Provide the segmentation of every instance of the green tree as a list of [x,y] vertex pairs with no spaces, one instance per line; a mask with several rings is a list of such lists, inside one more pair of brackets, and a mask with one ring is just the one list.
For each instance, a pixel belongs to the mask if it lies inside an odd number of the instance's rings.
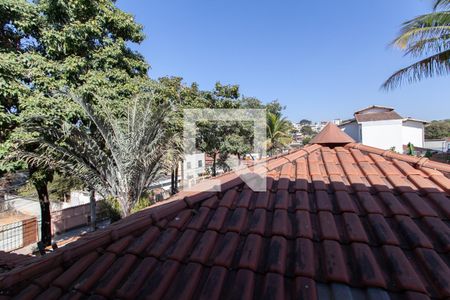
[[267,149],[269,154],[272,155],[280,151],[281,150],[285,149],[292,140],[290,133],[292,126],[290,122],[286,118],[282,118],[282,117],[276,114],[268,113],[267,120]]
[[[128,101],[128,108],[126,114],[120,115],[113,114],[106,116],[100,108],[89,103],[82,97],[73,97],[99,131],[99,136],[94,140],[89,133],[90,127],[66,122],[57,127],[46,125],[42,118],[30,119],[24,128],[29,132],[36,132],[40,133],[36,138],[24,141],[27,143],[39,144],[39,152],[18,151],[21,158],[34,165],[42,165],[51,166],[55,169],[69,170],[81,177],[89,186],[101,192],[105,196],[112,196],[118,200],[122,216],[127,216],[153,180],[170,169],[172,158],[175,152],[181,152],[178,138],[174,138],[171,107],[172,102],[164,99],[153,84],[143,87],[141,92]],[[109,100],[96,96],[97,103],[107,107],[111,104]]]
[[[83,124],[91,127],[89,131],[93,138],[99,135],[95,127],[80,108],[63,94],[57,94],[53,92],[63,89],[76,89],[82,98],[96,106],[94,94],[100,94],[114,104],[105,114],[119,114],[123,112],[124,101],[137,91],[138,86],[133,78],[138,77],[145,78],[148,67],[141,55],[132,51],[127,45],[131,42],[140,42],[144,38],[141,26],[135,23],[131,16],[119,10],[111,0],[88,1],[79,0],[67,1],[41,0],[32,2],[24,0],[5,0],[0,2],[0,19],[2,23],[0,66],[0,124],[2,132],[0,139],[0,156],[10,152],[15,140],[21,140],[28,137],[22,135],[24,131],[16,130],[28,119],[39,115],[46,122],[45,126],[58,127],[63,121],[75,124]],[[40,174],[33,182],[40,182],[36,187],[40,200],[43,213],[49,200],[45,178],[51,179],[52,170],[41,163],[38,170],[30,174]],[[2,162],[0,167],[9,171],[21,164],[19,160],[6,163]],[[42,235],[47,245],[50,232],[43,227]],[[28,145],[33,149],[40,149],[35,145]],[[48,214],[42,213],[42,218],[48,218]],[[41,224],[47,224],[50,220],[45,219]],[[28,165],[34,170],[38,166]],[[42,172],[49,173],[42,177]]]
[[443,138],[450,137],[450,119],[446,119],[448,120],[433,121],[425,127],[425,138],[428,139],[439,139]]
[[443,75],[447,75],[450,71],[450,0],[434,0],[434,11],[428,14],[422,15],[404,23],[399,35],[392,44],[405,52],[405,54],[414,58],[425,57],[415,63],[396,72],[383,83],[383,88],[388,89],[395,88],[405,82],[412,83],[419,81],[426,78]]
[[303,119],[301,120],[300,120],[299,124],[302,125],[311,125],[312,123],[313,122],[307,119]]
[[310,136],[314,134],[314,132],[310,125],[306,125],[301,128],[300,132],[304,135]]

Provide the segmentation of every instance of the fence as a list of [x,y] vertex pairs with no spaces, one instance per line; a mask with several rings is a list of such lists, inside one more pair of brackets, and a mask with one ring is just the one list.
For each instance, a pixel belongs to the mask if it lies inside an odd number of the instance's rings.
[[[0,226],[0,250],[5,251],[10,251],[18,249],[37,242],[40,238],[40,227],[41,221],[40,217],[33,217]],[[52,221],[51,225],[52,235],[62,233],[72,229],[88,225],[90,222],[90,203],[68,208],[52,212]],[[105,219],[105,214],[101,208],[101,201],[97,201],[96,212],[99,220]]]
[[3,225],[0,226],[0,250],[5,251],[10,251],[21,248],[30,244],[37,242],[38,236],[37,231],[38,227],[38,223],[35,217],[30,218],[19,221]]

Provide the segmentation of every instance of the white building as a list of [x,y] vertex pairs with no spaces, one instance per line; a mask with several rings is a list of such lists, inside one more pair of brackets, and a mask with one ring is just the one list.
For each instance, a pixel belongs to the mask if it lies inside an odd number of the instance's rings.
[[205,153],[196,153],[194,154],[190,154],[185,156],[183,163],[182,170],[182,178],[187,186],[189,186],[196,183],[198,177],[205,173]]
[[440,152],[450,152],[450,138],[444,138],[442,139],[433,139],[425,140],[424,144],[424,148],[425,148]]
[[388,150],[393,148],[396,152],[403,153],[403,145],[410,143],[417,147],[424,147],[424,126],[428,122],[411,118],[405,118],[399,115],[393,108],[375,105],[361,110],[354,113],[354,118],[343,122],[339,127],[356,141],[366,145]]

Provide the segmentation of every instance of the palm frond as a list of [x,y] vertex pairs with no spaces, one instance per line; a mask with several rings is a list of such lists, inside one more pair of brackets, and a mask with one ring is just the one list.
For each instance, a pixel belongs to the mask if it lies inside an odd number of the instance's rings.
[[392,75],[386,80],[382,86],[382,88],[387,90],[395,88],[399,86],[405,82],[410,83],[414,83],[426,78],[434,76],[439,76],[446,75],[450,73],[450,50],[446,50],[446,51],[433,55],[409,66],[398,71]]

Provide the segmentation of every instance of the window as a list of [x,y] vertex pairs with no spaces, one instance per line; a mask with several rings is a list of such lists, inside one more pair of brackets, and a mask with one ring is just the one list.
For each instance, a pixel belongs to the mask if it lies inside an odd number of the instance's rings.
[[198,160],[198,166],[199,168],[203,166],[203,164],[202,160]]
[[191,169],[191,162],[187,162],[187,169]]

